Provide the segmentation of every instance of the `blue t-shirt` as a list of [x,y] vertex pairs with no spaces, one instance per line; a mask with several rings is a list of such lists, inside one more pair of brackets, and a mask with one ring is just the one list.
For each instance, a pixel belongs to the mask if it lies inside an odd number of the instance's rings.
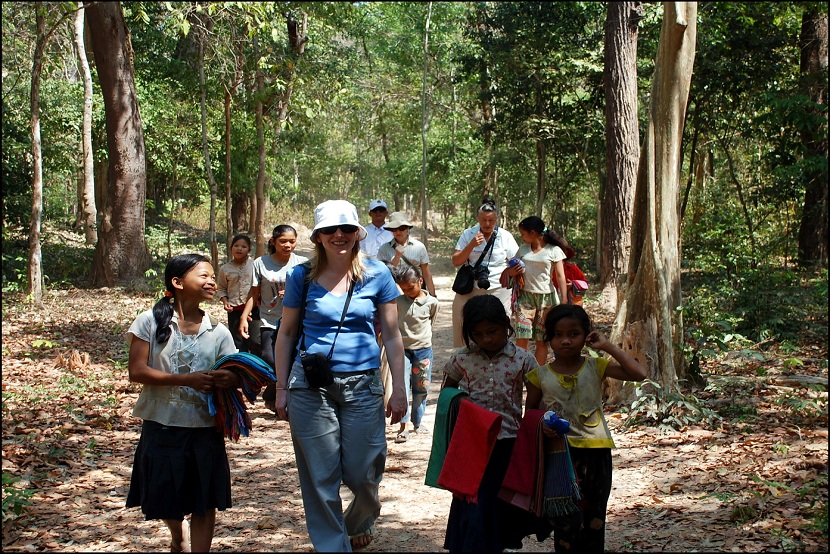
[[[331,357],[331,367],[333,372],[344,372],[361,371],[380,367],[380,350],[375,333],[374,322],[378,305],[395,300],[400,294],[387,266],[377,260],[366,258],[364,262],[364,278],[357,282],[341,329],[336,339],[334,351]],[[314,281],[309,284],[303,327],[305,350],[310,353],[318,352],[328,355],[337,331],[347,294],[335,295]],[[306,271],[304,266],[296,266],[288,273],[283,301],[283,307],[300,308],[303,283]]]

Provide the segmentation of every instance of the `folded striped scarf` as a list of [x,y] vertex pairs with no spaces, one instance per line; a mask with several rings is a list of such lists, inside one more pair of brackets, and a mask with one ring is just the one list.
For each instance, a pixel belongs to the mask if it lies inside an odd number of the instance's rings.
[[208,405],[210,415],[214,416],[217,428],[227,437],[236,442],[240,436],[248,436],[253,423],[243,401],[242,395],[253,403],[262,387],[276,382],[275,372],[266,362],[257,356],[243,352],[222,356],[210,369],[211,371],[221,369],[233,371],[241,377],[242,385],[242,394],[236,388],[216,389],[208,395]]
[[547,451],[545,455],[544,490],[544,515],[553,519],[568,516],[581,510],[577,503],[582,499],[569,450],[567,438],[563,435],[559,434],[546,440]]

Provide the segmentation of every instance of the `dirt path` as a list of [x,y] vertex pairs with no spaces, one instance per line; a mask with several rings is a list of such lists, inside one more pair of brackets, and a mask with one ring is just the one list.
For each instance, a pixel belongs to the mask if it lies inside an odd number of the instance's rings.
[[[113,290],[51,292],[44,310],[36,311],[20,303],[3,304],[3,471],[23,479],[22,484],[37,489],[22,517],[3,521],[4,551],[130,552],[166,550],[169,536],[161,522],[144,522],[138,509],[125,510],[124,505],[140,422],[130,415],[140,387],[126,382],[123,333],[137,313],[152,304],[152,298]],[[620,414],[607,414],[619,449],[614,451],[614,486],[609,505],[606,548],[610,551],[732,551],[755,552],[786,549],[826,550],[827,538],[810,529],[807,506],[794,494],[759,483],[751,475],[796,487],[813,486],[824,474],[824,501],[826,505],[827,430],[782,424],[769,431],[728,424],[721,430],[688,429],[682,433],[662,434],[651,428],[624,429]],[[235,506],[217,516],[215,551],[312,551],[306,531],[288,426],[258,403],[250,409],[254,424],[251,436],[228,444]],[[376,539],[365,551],[440,551],[451,498],[448,492],[422,485],[431,446],[431,434],[413,435],[405,444],[394,444],[395,426],[386,426],[389,455],[380,493],[383,502]],[[432,429],[441,376],[440,367],[452,351],[450,278],[445,271],[435,279],[441,308],[434,335],[436,369],[423,427]],[[552,539],[541,543],[526,538],[525,551],[553,551]],[[217,304],[208,310],[224,319]],[[776,414],[764,413],[764,422]]]

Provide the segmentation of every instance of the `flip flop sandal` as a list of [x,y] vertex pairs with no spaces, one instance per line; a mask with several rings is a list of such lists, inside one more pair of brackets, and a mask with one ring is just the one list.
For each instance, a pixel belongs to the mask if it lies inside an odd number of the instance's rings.
[[398,433],[395,439],[395,443],[402,443],[407,441],[408,439],[408,432],[409,431],[405,430],[403,431]]
[[[375,527],[373,523],[369,528],[362,532],[349,536],[351,544],[353,550],[361,550],[370,545],[373,539],[375,532]],[[359,539],[364,537],[369,537],[369,541],[364,544],[360,545],[355,545],[355,539]]]

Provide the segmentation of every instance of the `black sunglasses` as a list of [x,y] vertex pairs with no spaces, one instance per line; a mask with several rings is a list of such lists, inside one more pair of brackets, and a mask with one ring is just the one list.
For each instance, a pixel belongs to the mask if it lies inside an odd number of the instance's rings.
[[358,231],[358,227],[354,225],[343,224],[334,226],[326,227],[318,229],[318,233],[325,235],[330,235],[335,233],[338,228],[345,234],[350,234],[354,233]]

